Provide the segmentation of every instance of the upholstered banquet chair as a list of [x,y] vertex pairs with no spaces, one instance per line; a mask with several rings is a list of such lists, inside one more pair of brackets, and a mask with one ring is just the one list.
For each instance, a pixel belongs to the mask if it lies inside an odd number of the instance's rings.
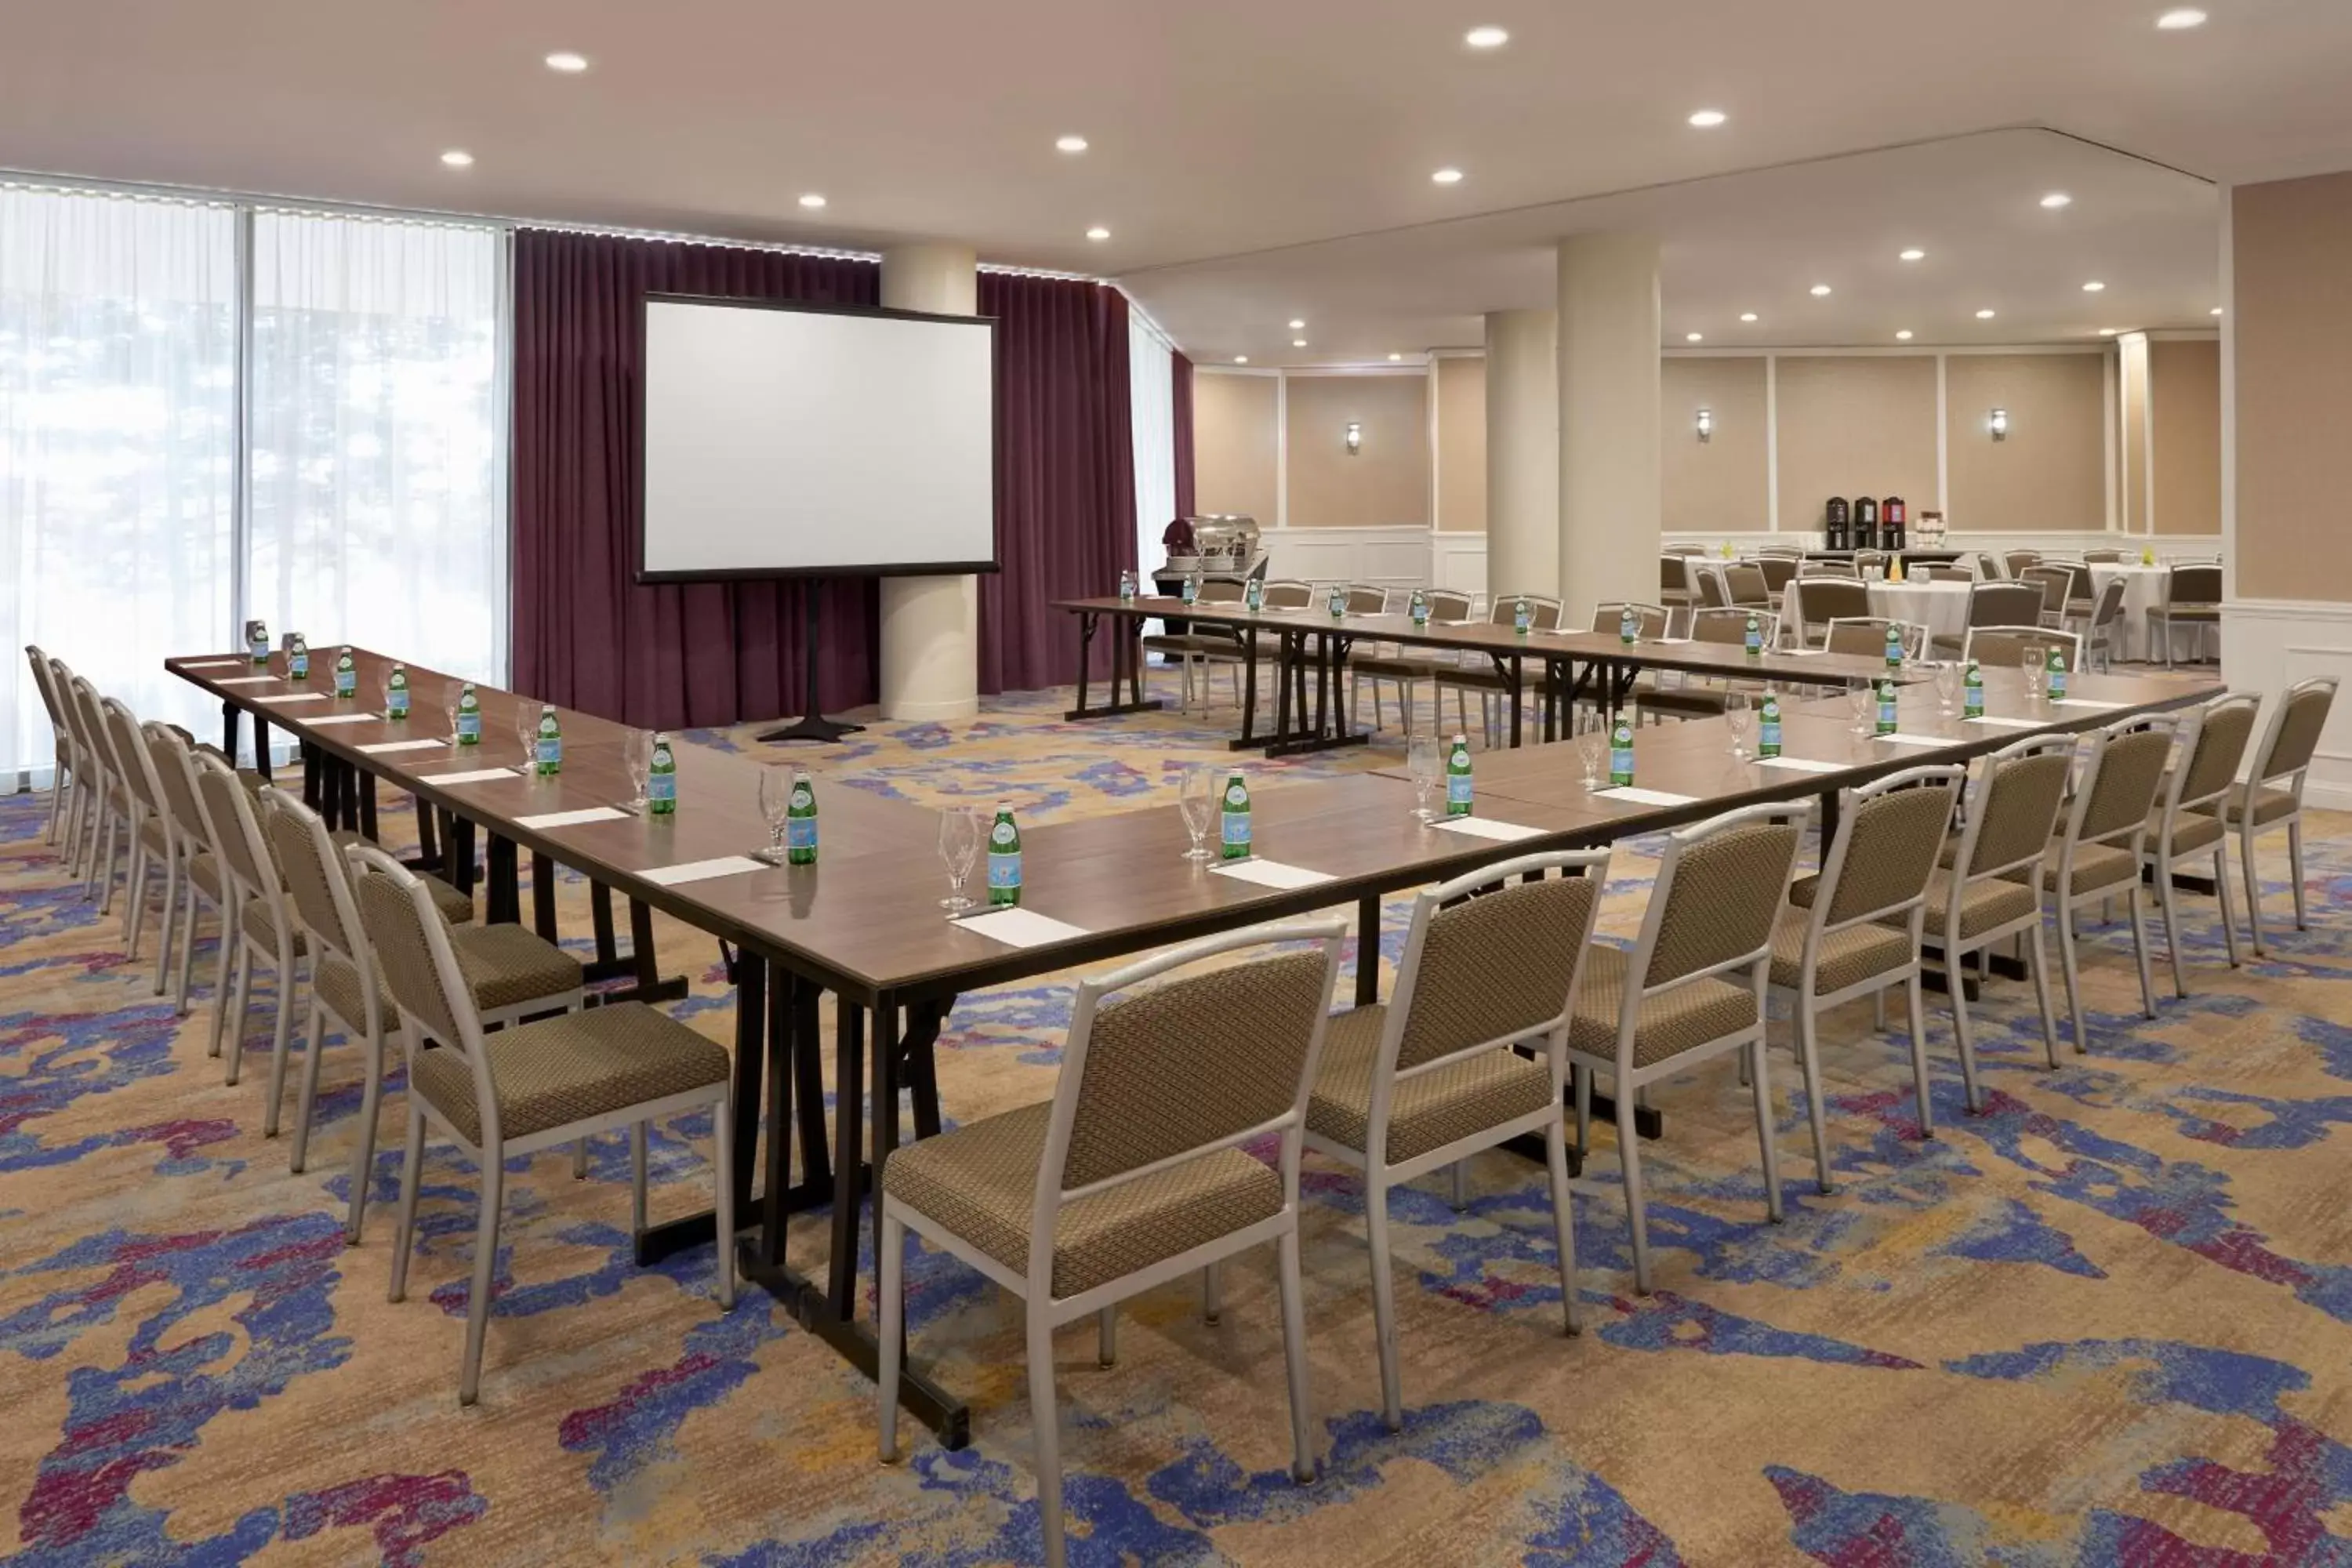
[[2075,916],[2080,910],[2120,896],[2126,900],[2146,1016],[2156,1017],[2151,973],[2143,915],[2140,870],[2145,837],[2174,739],[2170,718],[2135,718],[2092,733],[2065,824],[2043,867],[2043,886],[2053,896],[2065,987],[2077,1052],[2087,1051],[2087,1017],[2081,1001]]
[[2309,679],[2287,689],[2274,708],[2246,784],[2238,785],[2229,799],[2224,816],[2228,826],[2238,833],[2253,951],[2258,957],[2266,955],[2261,924],[2261,886],[2257,874],[2254,846],[2260,837],[2283,828],[2287,834],[2296,930],[2307,929],[2301,812],[2307,776],[2339,684],[2334,678]]
[[2156,812],[2149,820],[2142,855],[2150,868],[2165,925],[2177,997],[2187,997],[2181,953],[2182,939],[2176,905],[2175,869],[2185,857],[2209,855],[2230,966],[2240,963],[2227,878],[2225,812],[2258,715],[2260,699],[2252,693],[2231,693],[2216,699],[2183,717],[2178,735],[2182,762],[2165,775]]

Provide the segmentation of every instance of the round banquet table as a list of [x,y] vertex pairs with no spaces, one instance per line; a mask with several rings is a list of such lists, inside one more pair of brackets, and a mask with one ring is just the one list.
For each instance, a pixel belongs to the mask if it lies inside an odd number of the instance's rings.
[[[2095,597],[2111,579],[2120,577],[2126,586],[2116,634],[2115,658],[2125,660],[2161,659],[2161,650],[2149,642],[2147,610],[2163,603],[2168,567],[2133,563],[2095,563],[2089,567]],[[2186,626],[2173,627],[2176,658],[2193,652],[2196,629]]]
[[1873,616],[1927,626],[1930,636],[1959,637],[1966,629],[1971,583],[1958,581],[1874,582],[1868,584],[1869,601]]

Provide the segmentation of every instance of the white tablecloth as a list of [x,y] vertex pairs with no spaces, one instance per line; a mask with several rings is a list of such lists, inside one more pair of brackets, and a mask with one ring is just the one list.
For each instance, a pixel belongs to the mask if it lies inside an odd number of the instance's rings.
[[[2095,598],[2111,579],[2120,577],[2126,584],[2124,602],[2116,631],[2115,657],[2126,661],[2162,658],[2162,650],[2148,643],[2147,609],[2163,603],[2168,568],[2158,565],[2094,563],[2089,567]],[[2196,630],[2184,626],[2173,628],[2176,658],[2190,657],[2194,653]]]
[[1869,601],[1874,616],[1927,626],[1931,636],[1959,636],[1966,627],[1971,583],[1957,581],[1907,582],[1898,583],[1876,582],[1869,584]]

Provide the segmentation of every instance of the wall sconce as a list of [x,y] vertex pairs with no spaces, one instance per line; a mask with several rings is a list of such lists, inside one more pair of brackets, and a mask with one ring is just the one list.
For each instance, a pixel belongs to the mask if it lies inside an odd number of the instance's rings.
[[1695,425],[1696,439],[1703,444],[1711,440],[1714,425],[1711,408],[1700,407],[1696,411]]
[[1990,411],[1988,418],[1988,428],[1990,439],[1996,442],[2004,441],[2009,430],[2009,414],[2005,408],[1996,407]]
[[1362,438],[1361,423],[1350,421],[1345,426],[1345,446],[1349,456],[1353,457],[1359,455]]

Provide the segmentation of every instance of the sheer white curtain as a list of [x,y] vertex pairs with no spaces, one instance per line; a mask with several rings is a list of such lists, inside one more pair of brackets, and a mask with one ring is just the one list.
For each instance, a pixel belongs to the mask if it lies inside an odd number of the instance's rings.
[[1130,398],[1139,566],[1146,574],[1162,562],[1161,535],[1175,514],[1174,428],[1171,351],[1167,342],[1130,312]]
[[138,712],[216,731],[218,712],[159,666],[165,655],[227,646],[231,619],[235,403],[236,212],[225,206],[0,186],[0,645],[9,663],[0,680],[0,791],[28,771],[42,784],[52,762],[49,727],[21,648],[36,643]]
[[505,410],[500,353],[505,237],[479,226],[263,210],[254,215],[247,616],[264,617],[274,634],[300,629],[315,646],[349,642],[397,650],[416,661],[483,679],[502,679],[506,668]]

